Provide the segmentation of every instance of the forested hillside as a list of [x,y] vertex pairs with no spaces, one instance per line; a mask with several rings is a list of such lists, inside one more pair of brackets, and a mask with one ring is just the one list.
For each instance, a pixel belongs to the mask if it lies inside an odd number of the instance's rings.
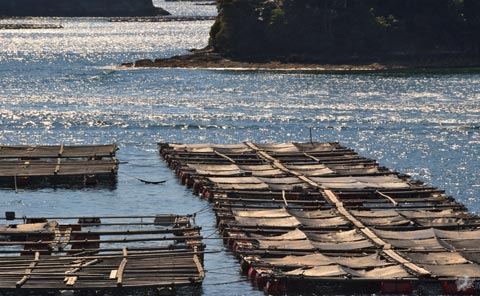
[[219,14],[210,32],[210,46],[216,51],[229,56],[259,57],[266,56],[292,56],[322,59],[339,59],[385,57],[423,57],[427,58],[449,56],[478,57],[480,53],[480,0],[269,0],[217,0]]

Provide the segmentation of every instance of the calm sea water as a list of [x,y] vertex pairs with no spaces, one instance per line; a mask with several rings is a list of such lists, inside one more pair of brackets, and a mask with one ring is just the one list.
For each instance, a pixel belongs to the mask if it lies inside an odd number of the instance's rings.
[[[13,190],[0,190],[0,211],[16,211],[18,215],[108,215],[119,214],[194,213],[210,205],[180,185],[158,155],[156,143],[160,141],[191,143],[202,142],[235,143],[243,141],[268,142],[308,141],[310,126],[315,141],[336,141],[356,149],[360,154],[377,159],[381,164],[441,188],[464,204],[473,212],[480,213],[480,152],[480,72],[450,72],[332,74],[255,71],[161,69],[120,69],[117,64],[142,58],[164,57],[185,53],[191,48],[200,48],[206,46],[212,21],[167,23],[112,23],[100,18],[42,18],[25,20],[0,20],[5,22],[62,23],[64,30],[0,30],[0,143],[5,145],[38,144],[94,144],[115,142],[120,146],[118,156],[122,162],[116,188],[58,189],[22,190],[16,194]],[[202,226],[208,249],[222,251],[206,257],[207,277],[202,288],[194,293],[200,295],[263,295],[238,274],[239,266],[231,254],[226,251],[216,232],[213,211],[206,211],[197,216],[196,222]],[[215,15],[215,7],[156,1],[176,15]],[[128,175],[151,180],[169,180],[163,185],[144,185]]]

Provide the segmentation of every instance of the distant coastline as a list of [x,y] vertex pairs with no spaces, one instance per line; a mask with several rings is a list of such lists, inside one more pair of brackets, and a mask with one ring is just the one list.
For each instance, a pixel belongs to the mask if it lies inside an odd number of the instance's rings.
[[53,16],[76,17],[104,17],[127,16],[144,16],[167,15],[170,14],[163,9],[154,6],[152,0],[104,0],[100,1],[96,0],[45,0],[41,1],[35,0],[2,0],[0,3],[0,17],[36,16]]

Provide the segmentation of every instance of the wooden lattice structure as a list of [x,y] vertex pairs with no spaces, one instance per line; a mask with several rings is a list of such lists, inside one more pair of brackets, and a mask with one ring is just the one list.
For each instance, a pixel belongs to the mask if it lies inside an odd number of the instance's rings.
[[92,292],[121,293],[132,290],[171,288],[201,284],[204,278],[203,261],[204,246],[200,232],[200,227],[193,225],[190,216],[163,215],[149,216],[64,217],[34,218],[25,217],[18,223],[14,213],[8,211],[4,220],[6,224],[0,225],[0,293],[33,293],[44,294],[67,290]]
[[118,149],[115,144],[90,146],[67,146],[62,144],[58,146],[0,146],[0,186],[7,187],[44,186],[80,185],[92,185],[101,183],[106,184],[112,184],[116,182],[116,178],[119,162],[114,155]]
[[444,292],[472,292],[480,277],[480,217],[468,212],[466,208],[443,191],[381,166],[374,160],[360,156],[353,150],[334,143],[306,143],[264,144],[244,143],[229,145],[159,143],[160,153],[184,184],[193,188],[193,192],[213,201],[218,223],[226,243],[240,259],[242,268],[260,286],[275,292],[290,287],[339,283],[344,287],[357,285],[389,293],[408,293],[420,285],[433,285]]

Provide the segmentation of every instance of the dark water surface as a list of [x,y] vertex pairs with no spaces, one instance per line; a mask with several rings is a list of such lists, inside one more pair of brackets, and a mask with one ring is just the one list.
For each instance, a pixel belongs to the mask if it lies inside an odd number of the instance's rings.
[[[171,23],[113,23],[98,18],[60,19],[47,18],[27,20],[0,20],[6,22],[60,23],[66,28],[59,30],[0,30],[0,144],[8,145],[33,144],[94,144],[115,142],[119,145],[118,158],[126,163],[120,166],[118,182],[116,188],[57,189],[23,190],[17,193],[12,190],[0,190],[0,212],[16,211],[18,215],[101,215],[175,213],[184,214],[196,212],[209,205],[181,185],[159,157],[155,144],[160,141],[191,143],[202,142],[237,143],[242,141],[269,142],[308,141],[311,126],[315,141],[337,141],[379,161],[383,165],[444,189],[468,207],[470,211],[480,213],[480,152],[480,74],[476,72],[333,74],[215,70],[157,69],[121,69],[115,66],[123,62],[186,53],[186,49],[206,46],[211,21]],[[263,295],[244,280],[238,273],[239,266],[231,254],[226,251],[206,257],[207,276],[202,288],[194,292],[199,295]],[[198,214],[196,221],[202,228],[209,250],[225,250],[216,233],[213,210]],[[164,3],[178,15],[212,15],[215,7],[176,3]],[[128,175],[151,180],[168,179],[164,185],[144,185]],[[236,282],[226,285],[215,285],[224,282]]]

